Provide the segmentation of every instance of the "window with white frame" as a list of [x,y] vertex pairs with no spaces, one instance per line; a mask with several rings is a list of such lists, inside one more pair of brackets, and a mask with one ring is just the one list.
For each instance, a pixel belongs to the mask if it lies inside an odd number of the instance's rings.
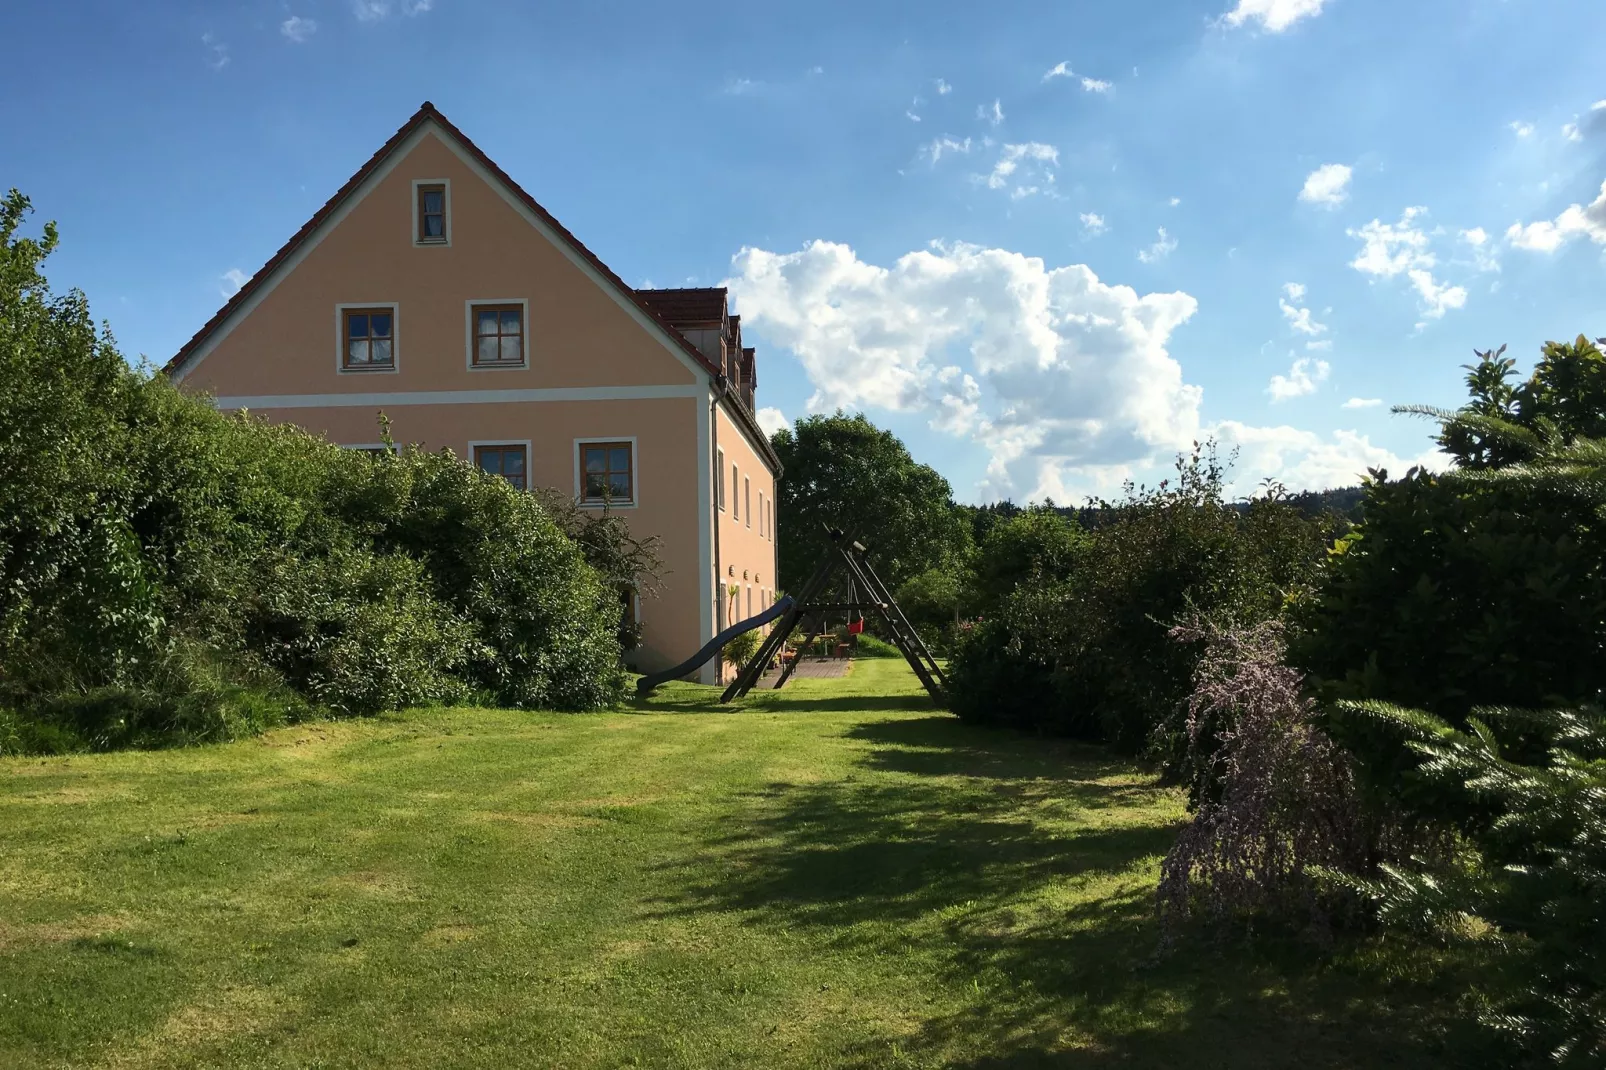
[[517,489],[528,489],[527,463],[528,459],[528,445],[524,443],[476,443],[473,447],[474,464],[488,474],[500,476]]
[[746,517],[746,526],[752,528],[752,515],[750,507],[750,479],[744,476],[743,483],[743,512]]
[[732,464],[731,469],[731,478],[732,512],[733,520],[741,520],[741,504],[740,499],[736,497],[736,491],[738,480],[739,471],[737,465]]
[[590,505],[630,505],[635,503],[634,444],[629,441],[609,441],[605,442],[584,442],[579,445],[579,456],[582,504]]
[[723,450],[717,450],[716,466],[717,498],[717,506],[720,511],[726,510],[726,488],[724,478],[725,456]]
[[523,303],[504,302],[500,303],[477,303],[470,306],[470,320],[472,335],[470,341],[471,367],[479,369],[488,368],[518,368],[526,366],[524,310]]
[[394,371],[396,367],[395,306],[343,306],[341,310],[342,337],[341,370],[349,372]]

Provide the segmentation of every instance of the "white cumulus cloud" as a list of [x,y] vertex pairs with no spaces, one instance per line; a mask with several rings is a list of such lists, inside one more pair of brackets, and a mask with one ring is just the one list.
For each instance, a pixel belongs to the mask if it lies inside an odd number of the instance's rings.
[[760,407],[755,414],[756,422],[766,435],[773,436],[777,431],[790,426],[790,422],[779,407]]
[[1050,268],[1043,260],[1002,249],[943,243],[904,255],[889,267],[866,263],[844,244],[816,240],[791,254],[746,248],[734,258],[730,286],[746,325],[798,357],[814,388],[810,411],[861,406],[922,414],[940,431],[977,440],[990,454],[985,493],[1064,497],[1067,485],[1086,486],[1186,447],[1199,435],[1200,389],[1184,382],[1181,367],[1166,350],[1172,333],[1193,315],[1198,303],[1186,292],[1139,294],[1130,287],[1105,283],[1085,264]]
[[[1347,230],[1349,236],[1360,239],[1363,248],[1349,266],[1360,272],[1378,278],[1392,278],[1404,274],[1418,294],[1425,319],[1441,319],[1447,310],[1464,308],[1468,294],[1464,287],[1439,281],[1432,273],[1438,259],[1430,250],[1431,238],[1419,223],[1427,210],[1420,206],[1405,208],[1398,223],[1387,224],[1375,219],[1359,228]],[[1476,248],[1479,243],[1468,241]]]
[[1414,267],[1432,267],[1437,261],[1428,250],[1429,236],[1416,222],[1428,211],[1423,206],[1406,207],[1398,224],[1384,224],[1377,218],[1357,229],[1347,230],[1348,236],[1362,240],[1362,251],[1349,265],[1361,273],[1382,277],[1394,277]]
[[1329,163],[1320,166],[1308,175],[1298,196],[1299,201],[1316,204],[1331,208],[1343,203],[1348,197],[1348,190],[1352,175],[1352,168],[1348,165]]
[[1383,404],[1382,399],[1376,398],[1371,398],[1351,397],[1343,403],[1342,408],[1347,409],[1358,409],[1379,407]]
[[1138,259],[1145,263],[1153,263],[1166,258],[1177,248],[1177,240],[1170,235],[1165,227],[1159,227],[1157,241],[1150,246],[1138,252]]
[[1446,311],[1464,307],[1468,293],[1463,287],[1439,283],[1427,269],[1412,269],[1406,274],[1421,298],[1424,315],[1430,319],[1442,318]]
[[1083,90],[1091,93],[1104,94],[1109,93],[1113,88],[1113,83],[1108,81],[1077,74],[1071,67],[1068,61],[1060,61],[1043,75],[1042,79],[1045,83],[1057,78],[1073,78],[1078,80]]
[[1575,237],[1583,236],[1596,243],[1606,245],[1606,182],[1602,182],[1599,196],[1587,206],[1573,203],[1554,220],[1542,220],[1527,224],[1513,223],[1505,235],[1514,247],[1551,254]]
[[1518,138],[1527,138],[1533,134],[1535,128],[1533,123],[1518,121],[1511,121],[1508,126]]
[[[1028,142],[1020,144],[1004,144],[993,169],[983,180],[989,189],[1004,189],[1018,177],[1031,176],[1034,180],[1052,184],[1055,179],[1054,167],[1058,164],[1058,150],[1053,146],[1037,142]],[[1016,199],[1039,191],[1040,187],[1033,185],[1017,184],[1012,194]]]
[[280,26],[280,31],[283,36],[294,43],[302,43],[309,39],[317,30],[319,24],[314,20],[297,16],[292,16],[282,22]]
[[1239,26],[1250,20],[1258,22],[1262,28],[1271,33],[1281,33],[1302,19],[1319,15],[1326,0],[1238,0],[1236,6],[1223,17],[1228,25]]
[[1413,458],[1402,457],[1385,448],[1371,443],[1369,437],[1352,430],[1337,430],[1326,436],[1289,426],[1262,427],[1250,426],[1234,421],[1222,421],[1211,429],[1222,446],[1238,448],[1234,487],[1241,493],[1254,487],[1261,478],[1274,477],[1292,490],[1333,488],[1357,484],[1370,468],[1385,468],[1394,478],[1403,475],[1408,468],[1417,465],[1438,469],[1444,466],[1443,456],[1431,450]]
[[1083,236],[1088,237],[1094,237],[1104,232],[1108,228],[1105,219],[1097,213],[1089,212],[1079,213],[1079,218],[1083,228]]
[[250,278],[244,272],[236,268],[231,268],[221,276],[220,289],[224,297],[231,297],[240,290]]
[[948,95],[952,90],[952,86],[943,79],[938,77],[935,82],[936,90],[939,95]]
[[1326,381],[1330,373],[1330,365],[1325,361],[1314,358],[1299,358],[1294,361],[1287,376],[1274,374],[1268,384],[1267,391],[1274,403],[1314,393],[1320,384]]
[[921,148],[921,155],[929,159],[934,166],[943,155],[960,154],[969,154],[974,146],[971,138],[967,137],[961,140],[945,135],[935,139]]
[[999,126],[1005,118],[1000,99],[996,99],[990,106],[977,106],[977,118],[985,120],[993,126]]
[[1279,307],[1290,328],[1298,333],[1310,336],[1315,336],[1323,333],[1328,329],[1326,325],[1315,321],[1311,310],[1301,304],[1306,292],[1305,285],[1291,282],[1284,285],[1283,290],[1284,296],[1279,299]]

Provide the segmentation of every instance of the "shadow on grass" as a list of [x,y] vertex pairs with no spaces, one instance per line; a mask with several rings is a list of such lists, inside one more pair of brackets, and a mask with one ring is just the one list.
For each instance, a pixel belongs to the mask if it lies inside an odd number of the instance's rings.
[[630,695],[625,709],[647,713],[720,714],[748,712],[792,713],[860,712],[869,713],[934,711],[933,700],[924,692],[905,694],[856,694],[839,686],[826,689],[800,688],[790,684],[779,691],[766,687],[756,688],[741,699],[728,705],[719,703],[723,688],[679,682],[662,686],[646,697]]
[[1476,1065],[1476,1047],[1450,1011],[1455,963],[1414,946],[1359,942],[1322,952],[1302,944],[1187,945],[1159,960],[1153,909],[1155,863],[1175,839],[1179,813],[1170,794],[1098,748],[967,727],[946,715],[858,724],[848,735],[872,744],[862,763],[877,776],[820,784],[774,783],[748,799],[727,825],[735,831],[710,847],[725,858],[720,877],[657,903],[662,914],[740,911],[755,925],[810,930],[823,945],[932,959],[945,991],[935,1010],[916,1014],[914,1031],[852,1052],[850,1066],[938,1065],[990,1070],[1033,1067],[1352,1067]]

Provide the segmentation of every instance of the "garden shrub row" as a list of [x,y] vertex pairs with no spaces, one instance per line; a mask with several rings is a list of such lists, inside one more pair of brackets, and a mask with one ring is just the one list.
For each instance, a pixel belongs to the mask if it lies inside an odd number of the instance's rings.
[[28,202],[13,190],[0,211],[0,751],[99,748],[230,738],[318,710],[355,715],[423,703],[482,701],[514,706],[583,710],[610,704],[622,689],[617,569],[640,559],[643,548],[613,531],[585,532],[585,521],[445,454],[406,449],[378,456],[343,450],[295,428],[222,412],[125,361],[108,332],[96,328],[82,293],[52,294],[40,268],[57,240],[51,225],[36,239],[19,235]]
[[1470,399],[1460,410],[1406,409],[1437,420],[1445,471],[1371,472],[1353,531],[1336,516],[1308,518],[1271,495],[1238,510],[1222,502],[1220,473],[1207,452],[1182,461],[1178,481],[1100,508],[1097,528],[1071,540],[1046,515],[992,518],[1004,555],[992,565],[991,613],[961,634],[950,672],[956,709],[964,718],[1097,739],[1152,757],[1188,790],[1193,817],[1164,862],[1158,903],[1170,947],[1190,921],[1249,932],[1290,924],[1330,939],[1340,926],[1381,924],[1463,949],[1479,967],[1462,1003],[1493,1029],[1490,1064],[1606,1067],[1606,575],[1606,356],[1594,341],[1548,342],[1525,380],[1502,350],[1479,354],[1467,377]]
[[1055,511],[1028,511],[994,525],[983,542],[979,578],[995,582],[976,599],[991,610],[957,639],[949,674],[955,711],[963,718],[1109,743],[1128,753],[1153,755],[1172,765],[1179,758],[1183,729],[1178,715],[1190,690],[1199,650],[1168,638],[1172,625],[1200,611],[1221,622],[1253,623],[1273,618],[1315,580],[1337,518],[1309,519],[1274,495],[1260,497],[1244,510],[1224,499],[1224,467],[1208,445],[1179,460],[1176,477],[1153,488],[1128,486],[1124,501],[1103,504],[1106,522],[1086,533]]

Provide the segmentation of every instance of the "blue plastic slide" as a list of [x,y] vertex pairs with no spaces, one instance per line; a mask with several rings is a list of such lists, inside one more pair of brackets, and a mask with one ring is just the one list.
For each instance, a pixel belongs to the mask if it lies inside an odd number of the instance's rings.
[[718,654],[727,643],[737,636],[752,629],[761,627],[781,617],[794,606],[793,596],[787,595],[763,612],[733,625],[718,634],[687,660],[669,669],[641,677],[637,682],[638,696],[645,696],[661,684],[689,675]]

